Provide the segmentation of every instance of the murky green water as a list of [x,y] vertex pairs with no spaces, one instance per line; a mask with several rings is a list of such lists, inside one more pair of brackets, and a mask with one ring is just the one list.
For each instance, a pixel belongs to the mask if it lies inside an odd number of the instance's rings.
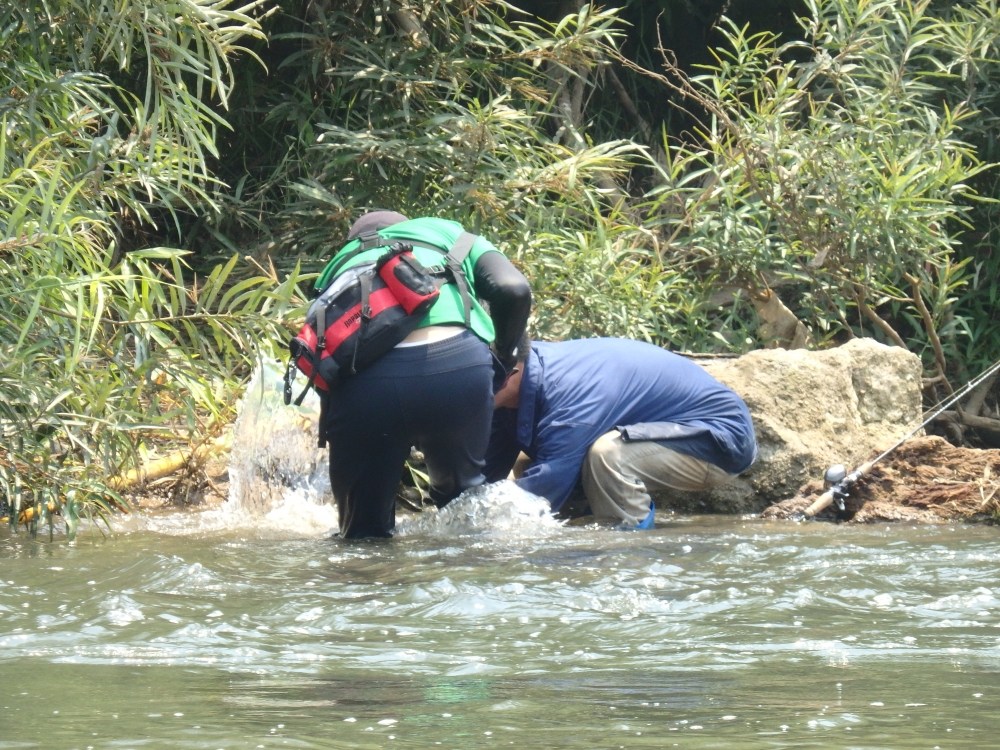
[[191,515],[137,522],[107,538],[88,532],[73,544],[0,535],[0,748],[662,748],[981,748],[995,746],[1000,732],[1000,603],[997,598],[1000,545],[997,529],[966,527],[843,527],[724,518],[662,518],[652,533],[626,533],[559,527],[508,510],[505,524],[479,527],[473,512],[404,522],[400,538],[387,542],[346,544],[271,522],[243,528]]
[[1000,529],[981,527],[853,527],[721,517],[659,517],[652,532],[622,532],[562,526],[546,512],[547,504],[503,483],[459,499],[443,510],[403,518],[394,540],[348,544],[331,539],[336,513],[326,504],[324,455],[295,414],[281,404],[276,370],[250,386],[236,428],[230,501],[218,510],[119,519],[113,534],[85,528],[75,542],[33,540],[0,527],[0,749],[184,750],[422,748],[693,748],[984,748],[1000,746]]

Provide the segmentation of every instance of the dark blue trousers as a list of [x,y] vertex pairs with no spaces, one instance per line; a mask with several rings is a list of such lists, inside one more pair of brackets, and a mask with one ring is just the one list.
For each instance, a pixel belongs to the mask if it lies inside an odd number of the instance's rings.
[[467,330],[457,336],[430,344],[393,349],[369,368],[340,384],[332,394],[327,410],[326,432],[330,455],[330,479],[338,510],[341,537],[350,538],[391,536],[395,525],[395,499],[404,463],[413,445],[423,452],[430,481],[431,499],[442,506],[466,489],[484,483],[484,466],[493,413],[492,356],[486,344]]

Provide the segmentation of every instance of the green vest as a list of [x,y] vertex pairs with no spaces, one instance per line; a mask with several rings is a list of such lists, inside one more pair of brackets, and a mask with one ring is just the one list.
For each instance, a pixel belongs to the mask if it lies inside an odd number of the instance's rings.
[[[459,223],[449,220],[431,217],[413,219],[384,228],[377,233],[383,242],[351,257],[361,244],[360,238],[347,243],[334,255],[317,279],[316,288],[323,289],[342,270],[358,264],[377,260],[394,241],[405,241],[412,244],[416,258],[426,266],[442,266],[446,254],[464,230]],[[494,342],[495,332],[491,318],[477,298],[473,277],[473,270],[480,257],[487,252],[500,252],[491,243],[478,235],[476,241],[462,265],[468,284],[472,305],[470,320],[471,331],[488,344]],[[453,282],[441,285],[440,295],[418,327],[453,324],[464,325],[465,319],[462,297],[458,288]]]

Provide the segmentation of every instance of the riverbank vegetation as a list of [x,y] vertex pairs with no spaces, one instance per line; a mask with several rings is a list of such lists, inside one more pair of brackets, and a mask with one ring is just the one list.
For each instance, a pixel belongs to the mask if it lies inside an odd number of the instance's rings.
[[[1000,350],[992,313],[1000,288],[995,242],[999,11],[992,1],[772,0],[765,2],[622,1],[617,8],[577,2],[439,2],[158,0],[128,3],[46,0],[0,10],[0,498],[12,523],[25,520],[34,531],[57,509],[72,527],[81,514],[102,516],[127,505],[127,479],[152,451],[209,444],[225,431],[242,385],[258,358],[275,358],[305,308],[309,281],[357,214],[370,206],[446,216],[488,235],[527,273],[537,296],[531,331],[540,338],[627,335],[681,350],[737,353],[772,344],[824,346],[867,335],[917,352],[925,364],[930,404],[986,369]],[[990,387],[983,387],[963,411],[984,421],[969,440],[992,439]]]

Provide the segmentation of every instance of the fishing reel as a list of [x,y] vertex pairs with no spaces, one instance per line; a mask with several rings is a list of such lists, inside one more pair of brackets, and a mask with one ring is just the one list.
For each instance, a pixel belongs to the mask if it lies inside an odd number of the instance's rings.
[[849,494],[849,487],[858,477],[848,473],[846,467],[842,464],[837,464],[829,467],[824,476],[824,484],[833,497],[833,504],[835,504],[839,511],[844,512],[846,508],[845,501]]

